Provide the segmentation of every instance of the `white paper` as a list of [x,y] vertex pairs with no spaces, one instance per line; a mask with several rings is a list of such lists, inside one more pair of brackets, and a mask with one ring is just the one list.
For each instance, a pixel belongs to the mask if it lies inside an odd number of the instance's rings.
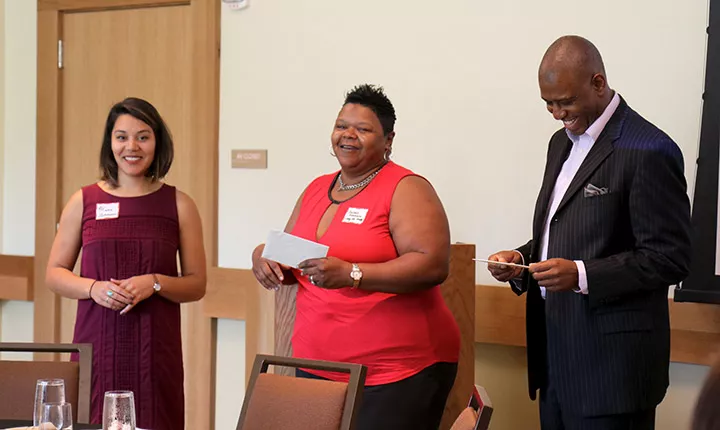
[[297,269],[298,264],[305,260],[313,258],[325,258],[330,247],[277,230],[271,230],[267,237],[262,257]]
[[477,261],[495,265],[500,265],[514,267],[518,267],[522,268],[529,269],[529,265],[525,265],[507,262],[503,262],[491,260],[475,258],[472,260]]

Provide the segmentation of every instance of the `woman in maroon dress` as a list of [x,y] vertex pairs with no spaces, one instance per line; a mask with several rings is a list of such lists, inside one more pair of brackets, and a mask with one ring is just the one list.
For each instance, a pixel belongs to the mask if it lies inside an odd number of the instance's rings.
[[[173,157],[173,142],[165,123],[152,105],[142,99],[128,98],[112,107],[107,118],[100,155],[101,181],[84,187],[72,196],[63,211],[48,263],[46,281],[50,289],[65,297],[79,300],[73,342],[93,344],[91,423],[101,423],[104,392],[112,390],[129,390],[134,392],[138,428],[156,430],[184,429],[184,403],[180,311],[180,303],[199,300],[205,295],[206,267],[200,217],[191,197],[160,181],[169,171]],[[81,277],[71,271],[82,248]],[[177,264],[178,252],[180,257],[181,277]]]

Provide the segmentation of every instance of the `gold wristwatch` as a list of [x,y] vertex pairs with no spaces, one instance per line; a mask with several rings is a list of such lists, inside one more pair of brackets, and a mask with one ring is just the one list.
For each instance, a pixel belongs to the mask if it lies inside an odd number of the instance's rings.
[[357,289],[363,276],[363,273],[357,263],[352,263],[352,269],[350,273],[350,276],[353,280],[352,288]]

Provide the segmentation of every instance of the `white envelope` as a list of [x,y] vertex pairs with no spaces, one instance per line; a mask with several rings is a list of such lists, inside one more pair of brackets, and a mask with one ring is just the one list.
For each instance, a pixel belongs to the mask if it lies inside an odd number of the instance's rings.
[[297,269],[298,264],[305,260],[313,258],[325,258],[330,247],[277,230],[271,230],[268,235],[262,255],[262,257]]

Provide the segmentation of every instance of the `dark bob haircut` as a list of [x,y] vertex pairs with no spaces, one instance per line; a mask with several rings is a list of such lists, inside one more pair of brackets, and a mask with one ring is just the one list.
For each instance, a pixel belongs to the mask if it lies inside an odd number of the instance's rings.
[[363,84],[355,87],[347,93],[344,104],[358,104],[366,107],[370,109],[376,114],[383,129],[383,133],[385,136],[394,131],[394,125],[396,120],[396,116],[394,108],[388,97],[386,95],[383,88],[368,84]]
[[172,164],[174,153],[174,148],[171,134],[166,124],[154,106],[145,100],[138,98],[129,97],[114,105],[107,116],[100,155],[100,161],[101,179],[105,181],[114,187],[118,187],[118,166],[112,150],[112,131],[119,116],[127,114],[147,124],[153,131],[156,144],[154,158],[145,175],[155,181],[162,179],[166,176]]

